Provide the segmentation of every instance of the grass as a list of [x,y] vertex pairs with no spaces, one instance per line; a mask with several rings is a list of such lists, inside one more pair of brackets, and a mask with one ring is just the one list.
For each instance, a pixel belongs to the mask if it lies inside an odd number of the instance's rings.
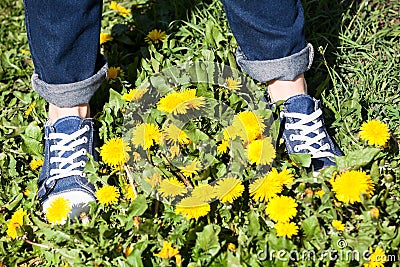
[[[326,174],[323,184],[313,184],[302,169],[291,164],[284,155],[278,157],[276,168],[289,167],[295,175],[295,184],[285,192],[298,200],[299,212],[296,221],[300,227],[298,236],[293,238],[277,238],[272,222],[265,214],[265,203],[252,203],[247,192],[232,205],[213,203],[211,214],[198,220],[185,220],[174,212],[173,207],[142,196],[132,202],[124,199],[112,206],[92,205],[90,224],[72,223],[62,227],[49,225],[44,219],[35,196],[38,170],[30,170],[30,161],[42,158],[43,141],[42,128],[47,118],[45,101],[30,89],[30,79],[33,67],[30,56],[24,24],[23,3],[19,1],[4,0],[0,2],[0,108],[0,193],[0,266],[84,266],[167,266],[179,264],[176,258],[164,259],[152,255],[161,251],[162,241],[169,240],[182,256],[184,267],[190,263],[194,266],[288,266],[288,262],[272,259],[265,261],[257,260],[256,253],[266,246],[270,249],[314,249],[318,251],[334,247],[339,239],[345,239],[349,248],[362,252],[369,247],[382,247],[386,253],[398,257],[385,265],[398,266],[400,237],[399,198],[400,159],[398,150],[400,109],[399,83],[400,47],[400,5],[398,1],[380,0],[365,1],[311,0],[304,1],[307,40],[315,46],[314,66],[306,74],[310,94],[321,100],[328,129],[345,153],[349,155],[340,165],[365,171],[373,178],[375,185],[375,196],[357,205],[344,205],[336,201],[328,183],[333,173]],[[101,31],[111,33],[114,39],[101,47],[111,66],[122,67],[124,75],[104,83],[92,100],[93,113],[100,128],[102,142],[122,134],[122,116],[120,95],[139,85],[148,77],[168,67],[190,61],[203,60],[216,61],[236,68],[234,53],[237,44],[229,29],[220,1],[156,1],[138,0],[120,2],[126,7],[132,7],[132,15],[125,18],[108,8],[109,1],[105,2]],[[358,133],[362,123],[376,118],[388,125],[391,135],[389,146],[381,150],[374,150],[359,139]],[[112,169],[103,163],[90,162],[89,171],[97,177],[99,183],[122,185],[127,178],[123,171]],[[27,211],[22,236],[14,240],[6,236],[7,225],[12,215],[19,207]],[[305,266],[356,266],[365,263],[365,259],[351,261],[322,259],[315,263],[308,261],[291,261],[290,265]],[[148,32],[155,28],[167,31],[168,37],[160,44],[149,45],[143,40]],[[335,232],[330,225],[333,219],[342,219],[348,229],[342,233]],[[323,188],[329,197],[308,199],[307,192]],[[368,212],[371,207],[377,207],[381,213],[378,219],[371,218]],[[34,102],[34,108],[30,114],[25,113]]]

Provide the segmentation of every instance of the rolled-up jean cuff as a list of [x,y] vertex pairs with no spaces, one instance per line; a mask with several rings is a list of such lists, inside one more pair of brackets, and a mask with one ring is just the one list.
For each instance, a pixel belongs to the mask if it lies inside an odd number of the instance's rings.
[[87,104],[90,100],[93,95],[107,76],[108,64],[106,63],[97,73],[90,77],[84,80],[77,82],[65,84],[49,84],[40,79],[38,74],[34,73],[31,78],[33,89],[48,102],[57,106],[58,107],[71,107],[76,106],[82,104]]
[[310,69],[313,61],[314,54],[314,50],[312,45],[309,42],[306,47],[300,51],[294,54],[287,57],[277,59],[269,60],[248,60],[244,54],[238,46],[236,53],[236,59],[238,64],[241,68],[244,71],[254,79],[261,82],[267,82],[273,80],[292,80],[301,74]]

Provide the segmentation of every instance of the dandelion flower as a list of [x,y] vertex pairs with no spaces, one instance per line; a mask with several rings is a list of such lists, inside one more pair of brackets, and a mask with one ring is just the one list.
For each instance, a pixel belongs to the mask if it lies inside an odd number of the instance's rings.
[[387,257],[382,249],[378,247],[376,248],[375,253],[372,248],[371,246],[369,249],[369,250],[371,254],[369,258],[369,262],[365,264],[364,263],[364,267],[384,267],[384,262],[385,264],[388,260],[388,257]]
[[218,182],[215,188],[218,199],[224,202],[232,203],[235,199],[241,196],[244,190],[244,187],[240,180],[236,178],[228,177],[229,178],[224,178],[219,181]]
[[222,140],[222,143],[217,146],[217,153],[220,154],[226,153],[229,145],[229,140],[224,140],[226,139]]
[[267,201],[277,196],[277,194],[281,192],[283,188],[282,189],[282,184],[276,178],[272,172],[271,172],[262,178],[260,178],[253,182],[249,187],[250,194],[255,201]]
[[188,89],[181,92],[171,92],[159,100],[157,104],[157,109],[164,112],[173,113],[174,115],[181,114],[186,114],[188,109],[194,109],[198,110],[201,107],[205,105],[205,97],[196,97],[196,89]]
[[228,250],[233,252],[236,251],[236,247],[235,244],[231,243],[229,243],[227,248]]
[[369,143],[367,144],[373,145],[384,146],[389,139],[390,136],[388,128],[385,124],[378,120],[370,120],[372,121],[364,122],[362,125],[360,129],[360,135],[361,139],[365,140]]
[[280,185],[290,185],[293,183],[294,179],[294,175],[289,170],[285,168],[280,172],[278,172],[276,168],[272,168],[270,173],[282,184]]
[[233,79],[235,78],[229,77],[225,80],[225,87],[231,90],[239,90],[241,86],[241,85],[240,81]]
[[332,223],[332,226],[338,231],[343,231],[345,230],[345,226],[342,222],[338,220],[334,220]]
[[164,259],[169,259],[177,255],[178,255],[179,251],[178,249],[172,247],[172,243],[170,242],[164,241],[163,243],[163,247],[159,253],[152,255],[160,257]]
[[297,210],[296,207],[298,206],[294,199],[290,197],[286,196],[277,196],[269,201],[268,206],[267,204],[266,212],[273,221],[280,222],[287,222],[297,214]]
[[298,227],[295,223],[291,222],[277,222],[274,227],[277,233],[278,238],[279,237],[283,237],[286,236],[290,239],[293,235],[297,235],[298,231]]
[[104,186],[96,191],[95,193],[96,197],[100,203],[104,205],[108,205],[113,203],[117,201],[120,195],[119,191],[118,190],[115,186],[107,185]]
[[112,41],[113,39],[113,38],[110,34],[106,33],[100,33],[100,45],[101,45],[109,41]]
[[13,239],[17,238],[18,234],[17,229],[19,229],[23,224],[23,218],[26,214],[26,212],[21,208],[16,211],[15,211],[7,225],[7,235],[11,237]]
[[198,198],[190,197],[188,197],[181,200],[181,201],[176,207],[175,213],[178,214],[182,213],[185,216],[189,219],[193,218],[197,219],[206,215],[207,215],[210,210],[210,206],[209,204],[202,201]]
[[162,135],[159,129],[156,125],[147,123],[137,125],[135,130],[133,130],[132,135],[132,143],[137,147],[141,146],[145,149],[149,148],[155,144],[160,144],[162,140]]
[[29,50],[21,49],[21,53],[25,55],[30,55],[30,51]]
[[375,219],[379,218],[379,213],[380,215],[379,209],[375,207],[371,208],[373,209],[370,209],[369,213],[372,218],[377,218]]
[[179,155],[180,151],[180,149],[179,145],[174,145],[169,148],[170,155],[171,153],[171,158],[173,158],[178,155]]
[[173,178],[163,179],[160,184],[159,189],[159,191],[163,197],[173,197],[187,193],[187,190],[184,184],[176,179],[174,176]]
[[182,256],[180,254],[176,254],[178,255],[175,255],[175,261],[177,267],[182,266]]
[[265,128],[264,119],[259,115],[253,112],[249,111],[241,112],[234,116],[234,118],[232,122],[232,126],[235,130],[237,134],[245,143],[249,143],[254,140],[262,136],[262,134]]
[[186,145],[190,143],[191,141],[188,135],[182,130],[174,124],[171,123],[164,131],[165,139],[168,140],[169,143],[172,144],[177,142],[182,145]]
[[130,184],[126,186],[126,195],[127,199],[131,200],[132,201],[136,199],[135,191],[133,189],[132,184],[131,186]]
[[251,163],[255,163],[258,165],[265,165],[270,164],[275,157],[276,155],[275,149],[271,143],[270,139],[268,138],[263,138],[265,139],[260,139],[252,141],[248,146],[246,152],[247,157]]
[[160,174],[156,173],[154,174],[149,178],[144,179],[151,185],[152,189],[153,188],[157,187],[161,182],[162,178]]
[[136,101],[140,100],[143,96],[148,90],[149,89],[131,89],[129,92],[122,95],[122,99],[126,101]]
[[191,196],[194,198],[200,199],[201,201],[206,202],[216,197],[216,191],[214,187],[208,184],[199,184],[199,185],[194,187],[191,193]]
[[29,116],[36,106],[36,102],[35,101],[31,103],[28,108],[25,112],[25,116]]
[[33,159],[30,163],[29,165],[31,169],[32,171],[33,169],[33,171],[38,169],[39,167],[43,166],[44,161],[43,159],[39,159],[37,160]]
[[183,175],[187,177],[191,177],[194,174],[198,174],[197,172],[202,166],[198,159],[194,159],[191,163],[183,167],[179,167],[180,171]]
[[319,189],[315,191],[314,194],[318,196],[322,199],[322,198],[325,193],[326,192],[322,189]]
[[107,74],[107,78],[112,79],[113,79],[117,78],[119,73],[121,72],[121,68],[119,67],[110,67],[108,70]]
[[109,7],[110,7],[110,9],[117,11],[124,17],[126,17],[132,12],[121,5],[116,3],[116,1],[112,1]]
[[145,38],[146,43],[150,44],[153,43],[158,43],[163,41],[166,37],[166,32],[157,29],[153,29],[153,30],[149,32],[147,36]]
[[62,197],[58,197],[53,200],[48,207],[45,212],[45,215],[49,223],[58,224],[63,224],[65,223],[69,213],[71,212],[72,208],[70,202],[66,199]]
[[100,157],[101,155],[103,161],[108,165],[112,167],[120,167],[124,164],[129,160],[129,156],[128,151],[130,151],[131,150],[127,143],[121,138],[113,138],[109,140],[101,147],[100,152]]
[[365,193],[369,198],[373,193],[374,189],[374,185],[371,179],[370,175],[368,175],[362,171],[350,170],[352,171],[347,171],[343,173],[339,176],[332,180],[332,189],[336,194],[336,198],[340,201],[349,204],[356,202],[361,202],[360,194]]

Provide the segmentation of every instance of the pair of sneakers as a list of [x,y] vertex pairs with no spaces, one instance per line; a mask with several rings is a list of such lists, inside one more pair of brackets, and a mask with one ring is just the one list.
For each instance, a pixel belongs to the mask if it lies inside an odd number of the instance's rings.
[[[38,197],[44,211],[48,208],[53,199],[63,197],[69,201],[72,206],[71,218],[77,216],[88,208],[88,202],[95,201],[94,186],[88,182],[83,171],[87,158],[87,153],[94,155],[93,128],[93,120],[72,116],[59,119],[52,125],[45,123],[45,156],[43,168],[38,183]],[[282,136],[285,142],[288,153],[307,153],[312,155],[312,168],[315,173],[326,167],[335,165],[334,156],[342,156],[343,154],[333,142],[328,133],[325,126],[319,101],[305,94],[291,97],[285,101],[281,117],[283,131]]]

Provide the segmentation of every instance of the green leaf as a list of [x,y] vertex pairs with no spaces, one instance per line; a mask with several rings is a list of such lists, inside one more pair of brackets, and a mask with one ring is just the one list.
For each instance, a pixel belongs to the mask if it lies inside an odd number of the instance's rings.
[[21,135],[22,140],[23,138],[23,143],[22,147],[23,151],[29,154],[34,155],[38,157],[42,157],[43,149],[43,147],[42,143],[37,140],[32,138],[25,135]]
[[211,224],[204,227],[203,231],[199,233],[196,233],[197,237],[196,242],[196,246],[198,246],[205,251],[207,251],[212,255],[216,255],[220,248],[219,240],[218,235],[220,231],[220,226]]
[[335,157],[336,164],[339,169],[358,168],[366,165],[370,163],[380,151],[380,148],[376,148],[368,147],[370,148],[366,148],[358,150],[348,152],[345,156],[341,157]]
[[248,215],[249,220],[248,231],[249,235],[253,236],[257,236],[260,231],[260,225],[259,223],[257,214],[253,211],[250,211]]
[[289,154],[289,157],[296,165],[304,167],[310,167],[311,163],[311,155],[309,154],[295,153],[297,154]]
[[317,218],[314,216],[311,217],[306,219],[302,222],[301,227],[303,231],[307,238],[307,239],[311,239],[315,236],[318,236],[320,233],[319,223]]
[[128,212],[129,217],[137,216],[141,216],[146,211],[148,207],[145,196],[139,196],[132,202]]

